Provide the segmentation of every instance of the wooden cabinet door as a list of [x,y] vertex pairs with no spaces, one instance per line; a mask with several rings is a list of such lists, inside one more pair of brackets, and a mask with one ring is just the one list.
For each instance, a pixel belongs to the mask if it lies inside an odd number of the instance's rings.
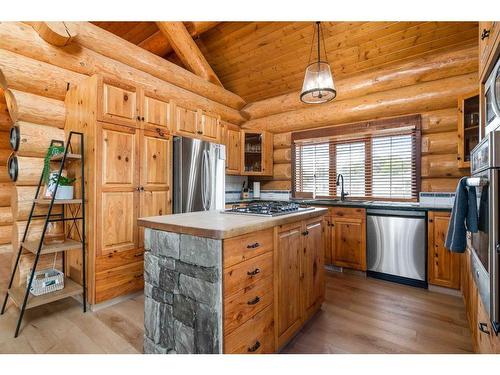
[[331,222],[332,220],[330,216],[325,216],[323,219],[323,234],[324,240],[323,238],[324,244],[324,263],[327,264],[332,264],[332,256],[331,235]]
[[448,229],[450,214],[446,212],[434,212],[430,211],[428,215],[428,282],[431,284],[456,289],[460,289],[460,254],[450,252],[444,245]]
[[273,142],[273,134],[269,132],[263,132],[263,166],[262,175],[271,176],[273,175],[273,155],[274,151]]
[[114,124],[136,127],[138,123],[137,119],[138,115],[137,88],[123,83],[100,79],[98,86],[98,120]]
[[199,134],[201,138],[210,142],[214,142],[219,143],[221,139],[220,122],[219,116],[210,114],[203,112],[201,118],[200,132]]
[[296,331],[300,328],[302,320],[301,295],[301,282],[302,276],[301,263],[303,251],[303,245],[302,226],[300,222],[281,226],[276,228],[275,257],[274,267],[275,287],[275,307],[277,347],[280,347],[290,339]]
[[199,122],[199,112],[195,109],[189,109],[175,104],[174,122],[174,126],[175,132],[179,135],[189,136],[192,137],[197,136],[200,134],[197,132],[201,132]]
[[143,91],[141,98],[141,119],[143,122],[145,124],[157,127],[165,128],[171,131],[171,106],[170,101],[162,100],[147,91]]
[[239,175],[241,170],[240,169],[241,150],[240,135],[240,129],[237,125],[227,124],[225,132],[226,158],[226,173],[229,174]]
[[[146,130],[141,130],[141,148],[140,153],[141,157],[140,174],[140,217],[167,215],[172,213],[171,199],[172,151],[172,138],[168,135],[161,135],[155,132]],[[143,247],[143,237],[144,229],[140,228],[139,246]]]
[[305,222],[304,226],[305,230],[302,264],[303,273],[302,288],[302,294],[304,314],[304,319],[309,318],[317,309],[323,301],[325,288],[324,269],[324,252],[323,229],[323,218],[315,218]]
[[[494,57],[492,52],[494,51],[497,44],[500,32],[500,23],[497,21],[483,21],[479,23],[479,73],[481,78],[487,78],[482,76],[486,73],[486,68],[490,65]],[[485,82],[482,79],[481,82]]]
[[330,231],[331,229],[332,261],[334,265],[349,268],[366,271],[366,221],[361,218],[346,218],[332,217]]
[[108,124],[99,124],[99,142],[95,159],[100,160],[100,171],[96,174],[97,198],[97,211],[95,228],[97,232],[97,255],[107,255],[117,252],[138,248],[138,232],[137,228],[138,206],[138,183],[139,177],[138,130],[130,127],[112,125]]

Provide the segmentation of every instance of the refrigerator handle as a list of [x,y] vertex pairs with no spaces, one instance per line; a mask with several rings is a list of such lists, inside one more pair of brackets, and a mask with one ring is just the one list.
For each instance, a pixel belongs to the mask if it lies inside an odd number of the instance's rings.
[[207,151],[203,149],[202,160],[202,165],[203,171],[201,175],[201,187],[202,201],[203,209],[206,210],[208,209],[208,185],[209,181],[206,180],[208,179],[210,175],[209,174],[210,172],[208,164]]

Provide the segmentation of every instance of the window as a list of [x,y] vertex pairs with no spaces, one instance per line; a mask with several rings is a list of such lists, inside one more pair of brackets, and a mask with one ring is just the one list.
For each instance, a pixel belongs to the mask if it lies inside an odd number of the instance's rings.
[[[336,174],[342,174],[344,179],[344,191],[347,191],[351,197],[362,197],[366,196],[366,191],[365,187],[366,183],[365,152],[365,142],[354,142],[352,143],[343,143],[335,144],[335,157]],[[340,197],[341,191],[341,186],[337,186],[336,195]]]
[[308,131],[293,134],[292,185],[294,197],[340,197],[341,187],[336,185],[338,174],[342,174],[344,181],[344,191],[348,192],[351,198],[391,199],[404,200],[417,200],[420,181],[419,161],[420,157],[420,116],[410,116],[402,118]]
[[329,143],[319,143],[321,144],[305,145],[297,150],[297,157],[296,170],[295,174],[299,177],[297,181],[297,185],[300,191],[312,193],[319,195],[328,195],[330,190],[329,181]]

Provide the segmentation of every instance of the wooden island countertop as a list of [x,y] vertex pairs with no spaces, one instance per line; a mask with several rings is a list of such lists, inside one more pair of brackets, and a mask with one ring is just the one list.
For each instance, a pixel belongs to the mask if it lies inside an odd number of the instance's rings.
[[329,211],[325,208],[314,208],[313,210],[297,212],[280,216],[270,217],[265,217],[248,215],[228,214],[223,213],[219,210],[186,213],[139,218],[138,223],[139,226],[170,232],[185,234],[215,239],[225,239],[273,227],[323,215]]

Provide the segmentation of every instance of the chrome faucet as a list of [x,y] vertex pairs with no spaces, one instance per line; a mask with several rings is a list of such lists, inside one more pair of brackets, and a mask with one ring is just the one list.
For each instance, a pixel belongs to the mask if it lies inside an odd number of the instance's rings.
[[344,177],[342,174],[338,174],[336,180],[336,185],[339,186],[340,186],[340,177],[342,181],[341,184],[341,201],[344,201],[349,194],[350,193],[345,192],[344,189]]

